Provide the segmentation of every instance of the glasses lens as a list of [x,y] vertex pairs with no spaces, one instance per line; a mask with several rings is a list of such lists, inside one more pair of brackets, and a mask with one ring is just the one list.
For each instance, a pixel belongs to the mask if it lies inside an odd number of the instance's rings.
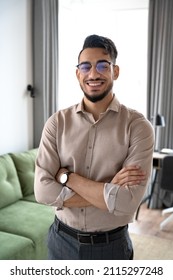
[[90,63],[82,63],[78,65],[78,69],[83,73],[88,73],[90,71],[91,67],[92,67]]
[[[111,62],[107,61],[99,61],[98,63],[97,61],[96,68],[97,72],[102,73],[103,73],[107,72],[110,68],[110,66]],[[92,65],[88,62],[84,62],[78,65],[77,66],[81,73],[85,74],[89,73],[92,67]]]
[[98,62],[96,66],[96,68],[99,73],[103,73],[107,71],[108,71],[108,70],[110,67],[110,62],[104,61],[100,62]]

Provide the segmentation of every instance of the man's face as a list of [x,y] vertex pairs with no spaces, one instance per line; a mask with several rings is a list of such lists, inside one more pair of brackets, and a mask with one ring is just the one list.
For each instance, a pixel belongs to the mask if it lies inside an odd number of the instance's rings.
[[105,53],[104,49],[100,48],[88,48],[81,52],[79,66],[76,72],[77,77],[80,84],[80,86],[83,91],[86,98],[92,102],[96,102],[101,100],[109,94],[112,94],[113,82],[118,76],[119,72],[119,68],[113,64],[109,55]]

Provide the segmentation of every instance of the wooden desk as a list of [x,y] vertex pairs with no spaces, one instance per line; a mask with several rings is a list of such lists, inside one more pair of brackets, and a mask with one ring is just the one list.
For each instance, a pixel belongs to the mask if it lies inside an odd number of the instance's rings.
[[170,155],[168,154],[163,153],[155,152],[153,154],[153,168],[157,169],[161,169],[162,165],[162,161],[165,156]]

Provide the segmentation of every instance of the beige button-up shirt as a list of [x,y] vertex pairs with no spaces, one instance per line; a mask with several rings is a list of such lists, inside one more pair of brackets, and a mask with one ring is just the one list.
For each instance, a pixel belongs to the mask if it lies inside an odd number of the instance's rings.
[[[84,110],[83,102],[66,109],[58,111],[49,118],[44,127],[36,161],[35,180],[35,191],[36,199],[41,203],[54,206],[57,217],[62,221],[73,228],[85,231],[106,231],[126,224],[132,221],[136,210],[145,192],[149,182],[151,173],[154,141],[153,129],[150,123],[142,114],[123,105],[114,96],[113,100],[106,111],[100,115],[99,120],[95,121],[92,115]],[[66,187],[64,187],[55,180],[56,173],[61,167],[65,167],[69,170],[89,179],[96,181],[105,182],[104,189],[104,198],[108,208],[107,212],[92,206],[81,208],[71,208],[63,207],[63,201],[72,196],[74,192]],[[110,183],[115,174],[123,167],[134,164],[139,165],[147,172],[147,180],[139,185],[121,187],[118,185]]]

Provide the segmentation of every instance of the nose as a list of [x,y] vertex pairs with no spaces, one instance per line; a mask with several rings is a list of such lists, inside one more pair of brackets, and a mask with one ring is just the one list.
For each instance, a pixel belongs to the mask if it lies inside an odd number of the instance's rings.
[[90,70],[88,75],[90,75],[88,76],[94,79],[100,77],[101,74],[97,71],[96,66],[92,65],[91,69]]

